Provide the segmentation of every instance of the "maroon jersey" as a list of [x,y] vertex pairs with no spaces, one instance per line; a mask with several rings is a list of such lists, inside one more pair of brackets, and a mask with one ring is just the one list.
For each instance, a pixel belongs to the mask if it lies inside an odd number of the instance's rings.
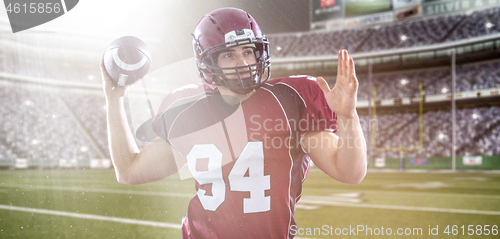
[[215,87],[204,84],[187,86],[174,92],[166,98],[160,107],[154,125],[155,132],[170,143],[173,148],[179,153],[196,181],[195,187],[197,194],[190,202],[187,215],[183,219],[182,233],[184,239],[201,238],[293,238],[289,227],[296,225],[293,218],[296,203],[301,196],[302,184],[309,168],[310,159],[300,145],[300,139],[307,132],[321,130],[337,131],[336,116],[329,108],[322,92],[314,78],[305,76],[290,76],[269,81],[260,88],[246,101],[229,104],[223,100]]

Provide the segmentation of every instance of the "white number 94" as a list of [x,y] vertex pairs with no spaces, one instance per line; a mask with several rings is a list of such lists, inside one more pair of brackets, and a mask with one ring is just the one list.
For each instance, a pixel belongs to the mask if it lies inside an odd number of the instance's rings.
[[[270,211],[270,196],[265,196],[265,190],[270,190],[270,175],[264,175],[264,163],[263,146],[262,142],[248,142],[241,154],[234,164],[228,177],[229,185],[231,191],[235,191],[250,192],[250,198],[244,198],[243,207],[243,213],[253,213]],[[200,185],[208,184],[212,184],[212,196],[206,195],[206,191],[200,188],[197,192],[199,199],[205,210],[214,211],[225,201],[226,192],[225,190],[226,186],[223,179],[222,168],[222,152],[213,144],[199,144],[193,146],[187,157],[187,165],[194,177]],[[208,171],[198,171],[196,166],[198,159],[208,159]],[[248,170],[248,176],[244,176]]]

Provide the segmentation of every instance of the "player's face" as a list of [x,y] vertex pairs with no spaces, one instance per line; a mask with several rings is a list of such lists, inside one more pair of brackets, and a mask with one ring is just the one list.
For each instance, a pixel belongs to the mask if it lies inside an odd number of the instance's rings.
[[[243,45],[241,46],[233,47],[225,50],[218,55],[218,66],[222,68],[227,68],[247,66],[253,64],[257,63],[254,51],[255,49],[253,45]],[[239,79],[235,69],[229,69],[225,70],[222,70],[228,80],[235,80]],[[248,68],[240,68],[238,70],[242,79],[246,78],[251,77],[251,75]],[[255,71],[255,66],[251,68]]]

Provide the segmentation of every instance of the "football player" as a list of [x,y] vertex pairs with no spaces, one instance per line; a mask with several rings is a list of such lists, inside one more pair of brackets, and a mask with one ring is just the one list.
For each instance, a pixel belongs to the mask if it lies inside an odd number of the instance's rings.
[[317,167],[333,178],[341,182],[355,184],[360,183],[366,173],[366,145],[356,110],[356,101],[358,84],[352,59],[345,50],[340,51],[338,57],[338,72],[335,86],[331,89],[323,78],[315,78],[308,76],[291,76],[270,80],[270,62],[269,43],[254,18],[243,10],[232,8],[222,8],[209,13],[200,20],[193,34],[193,47],[199,73],[205,83],[187,86],[173,92],[162,102],[153,123],[154,132],[164,140],[155,140],[139,151],[127,123],[123,103],[127,87],[113,87],[105,70],[101,67],[107,104],[108,130],[110,150],[118,181],[125,184],[141,184],[161,179],[178,172],[181,167],[186,166],[196,181],[197,195],[190,201],[187,214],[182,221],[182,238],[294,238],[293,231],[295,206],[301,195],[302,185],[312,160]]

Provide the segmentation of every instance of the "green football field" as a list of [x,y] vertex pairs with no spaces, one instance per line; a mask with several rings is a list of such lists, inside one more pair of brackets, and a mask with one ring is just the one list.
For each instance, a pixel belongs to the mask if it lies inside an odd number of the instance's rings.
[[348,16],[358,15],[363,14],[376,12],[381,11],[391,11],[391,0],[358,0],[354,1],[350,1],[346,2],[345,11],[345,15]]
[[[364,181],[358,185],[340,184],[316,169],[311,169],[304,185],[304,191],[296,213],[297,228],[292,228],[299,238],[430,238],[498,238],[500,222],[500,174],[490,173],[393,173],[369,172]],[[120,185],[116,180],[113,170],[82,170],[0,170],[0,238],[181,238],[180,223],[187,210],[188,202],[195,192],[193,179],[181,180],[175,177],[140,186]]]

